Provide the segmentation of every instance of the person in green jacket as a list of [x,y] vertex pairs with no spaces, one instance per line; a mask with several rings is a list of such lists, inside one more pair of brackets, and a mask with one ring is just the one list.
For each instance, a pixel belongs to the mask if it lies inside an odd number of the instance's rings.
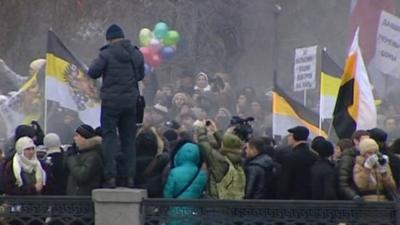
[[[200,146],[204,149],[204,155],[207,166],[209,177],[208,188],[207,193],[209,198],[218,199],[239,200],[244,198],[246,180],[243,168],[242,161],[243,147],[244,145],[238,136],[228,132],[223,135],[217,128],[213,121],[209,120],[208,125],[204,127],[198,127],[195,132],[196,132],[195,137]],[[227,185],[231,185],[228,187],[223,187]]]
[[101,149],[102,138],[96,135],[93,128],[89,125],[83,124],[77,128],[74,138],[74,144],[67,150],[66,165],[69,174],[66,191],[67,195],[91,195],[92,190],[101,187],[103,166],[101,156],[102,147]]
[[352,139],[355,145],[353,148],[348,149],[344,150],[343,154],[337,163],[338,183],[338,188],[340,199],[345,200],[357,200],[361,199],[360,194],[357,189],[353,179],[353,169],[355,164],[355,160],[359,153],[358,146],[361,141],[366,138],[369,138],[369,133],[364,130],[358,130],[353,134]]

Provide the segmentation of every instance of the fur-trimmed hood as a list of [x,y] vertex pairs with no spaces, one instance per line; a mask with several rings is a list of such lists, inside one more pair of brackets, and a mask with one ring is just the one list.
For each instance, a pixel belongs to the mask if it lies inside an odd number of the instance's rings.
[[90,149],[91,149],[96,146],[102,144],[102,138],[100,136],[97,136],[93,137],[88,139],[87,138],[85,142],[80,145],[76,144],[78,148],[80,151],[84,151]]

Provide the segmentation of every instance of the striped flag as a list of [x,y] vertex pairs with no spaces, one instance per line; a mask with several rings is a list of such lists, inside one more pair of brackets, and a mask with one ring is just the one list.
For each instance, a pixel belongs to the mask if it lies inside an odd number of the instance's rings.
[[[94,127],[99,126],[100,122],[100,99],[95,85],[95,81],[90,78],[85,72],[87,67],[78,60],[65,46],[52,30],[48,32],[47,55],[46,81],[45,79],[46,87],[45,100],[46,98],[48,105],[56,105],[60,108],[63,108],[77,113],[79,120]],[[52,127],[50,123],[59,122],[61,121],[51,121],[48,114],[46,123]],[[57,116],[52,115],[52,118],[57,118]]]
[[360,129],[370,129],[376,127],[377,121],[377,114],[373,96],[372,89],[362,55],[358,42],[358,30],[357,28],[346,62],[344,72],[342,77],[333,117],[333,126],[335,129],[336,133],[339,138],[350,138],[354,131]]
[[[279,88],[275,81],[275,85],[273,93],[273,135],[284,136],[288,134],[287,130],[295,126],[299,126],[299,125],[307,127],[310,131],[310,136],[313,137],[318,136],[322,136],[327,137],[328,133],[324,130],[319,128],[319,114],[306,107],[302,104],[289,97],[283,90]],[[322,127],[329,127],[325,123]]]
[[43,94],[43,86],[41,84],[39,76],[45,74],[39,73],[42,71],[37,71],[20,89],[20,90],[13,95],[0,105],[0,139],[5,139],[11,136],[14,132],[15,128],[19,125],[23,124],[30,125],[33,120],[37,121],[41,124],[43,117],[44,113]]
[[322,120],[327,119],[332,119],[334,109],[341,81],[340,77],[343,73],[343,71],[334,61],[328,54],[326,51],[322,51],[322,60],[321,74],[320,97],[320,115]]

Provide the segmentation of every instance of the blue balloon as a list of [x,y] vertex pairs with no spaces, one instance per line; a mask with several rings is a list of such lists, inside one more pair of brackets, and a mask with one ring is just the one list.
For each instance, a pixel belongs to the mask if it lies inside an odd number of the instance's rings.
[[152,71],[151,65],[150,67],[146,62],[144,65],[144,69],[145,75],[150,75]]
[[176,52],[175,48],[174,48],[170,46],[165,46],[161,49],[160,53],[162,58],[165,59],[171,59],[175,54],[175,50]]

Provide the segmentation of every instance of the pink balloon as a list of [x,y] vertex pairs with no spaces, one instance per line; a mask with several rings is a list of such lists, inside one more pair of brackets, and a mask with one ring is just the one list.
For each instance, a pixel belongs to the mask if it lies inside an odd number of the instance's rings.
[[153,67],[155,67],[159,66],[162,62],[162,60],[160,56],[158,55],[160,54],[153,54],[148,61],[148,64]]
[[142,53],[146,61],[147,61],[151,58],[152,54],[151,49],[150,51],[149,47],[141,47],[140,50]]

